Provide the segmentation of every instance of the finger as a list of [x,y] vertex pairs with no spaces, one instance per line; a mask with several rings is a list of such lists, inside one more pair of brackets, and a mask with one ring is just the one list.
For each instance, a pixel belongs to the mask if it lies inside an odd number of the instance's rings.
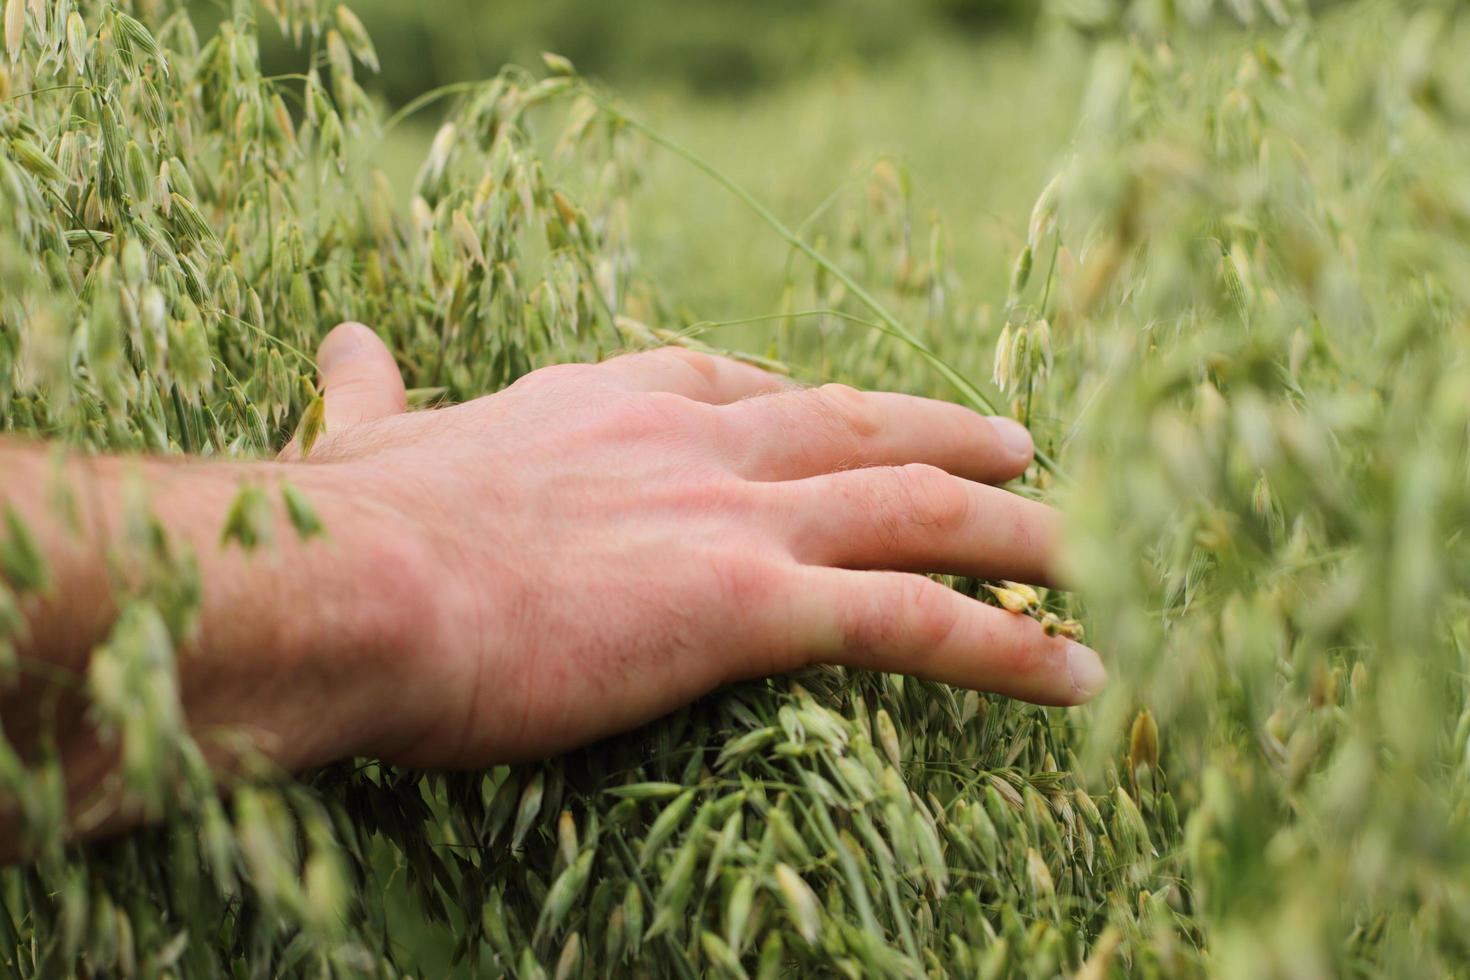
[[838,383],[818,388],[788,391],[743,401],[722,412],[729,428],[728,445],[736,456],[736,469],[748,478],[758,480],[788,480],[855,467],[923,462],[981,482],[1003,482],[1021,475],[1030,463],[1035,449],[1028,431],[1016,421],[1004,417],[988,418],[960,405],[898,393],[864,392]]
[[369,328],[360,323],[348,322],[339,325],[329,332],[320,345],[317,360],[322,388],[327,434],[349,425],[399,414],[406,410],[406,393],[401,374],[392,355],[379,337]]
[[1048,636],[1036,620],[976,601],[923,576],[894,572],[870,572],[808,567],[798,585],[795,631],[805,663],[821,662],[910,675],[977,690],[994,692],[1041,704],[1070,705],[1086,702],[1100,690],[1107,676],[1097,652],[1061,636]]
[[726,404],[755,395],[792,388],[794,384],[790,380],[732,359],[676,347],[665,347],[653,351],[619,356],[598,365],[598,371],[628,390],[672,392],[698,401],[714,404]]
[[931,466],[912,464],[900,467],[878,467],[847,471],[769,486],[765,491],[785,498],[774,507],[786,519],[792,553],[803,563],[863,569],[888,569],[1010,579],[1044,585],[1052,584],[1059,515],[1047,506],[991,486],[964,480]]

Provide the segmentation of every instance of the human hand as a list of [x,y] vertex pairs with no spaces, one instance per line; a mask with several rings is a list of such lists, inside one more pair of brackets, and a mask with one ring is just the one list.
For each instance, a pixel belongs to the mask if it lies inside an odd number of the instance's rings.
[[1036,621],[970,599],[916,572],[939,572],[1050,583],[1058,525],[1053,510],[990,485],[1021,475],[1033,456],[1029,434],[1010,419],[989,419],[954,404],[832,385],[806,389],[745,364],[676,348],[536,371],[495,395],[447,408],[407,414],[402,380],[388,351],[368,328],[345,323],[324,339],[320,355],[327,427],[306,460],[284,464],[330,499],[369,501],[382,518],[368,532],[393,540],[402,567],[346,567],[345,574],[387,577],[372,594],[389,596],[406,646],[362,669],[378,700],[359,752],[416,767],[469,767],[545,756],[648,721],[727,682],[823,663],[902,673],[1060,706],[1086,701],[1106,679],[1098,654],[1063,637],[1048,637]]

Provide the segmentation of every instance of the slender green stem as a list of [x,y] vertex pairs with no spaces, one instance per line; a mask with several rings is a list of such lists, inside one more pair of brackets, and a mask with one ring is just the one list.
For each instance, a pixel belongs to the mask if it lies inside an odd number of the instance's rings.
[[478,79],[447,84],[423,93],[402,106],[386,120],[376,136],[362,156],[370,156],[377,148],[388,133],[408,118],[424,108],[448,96],[481,88],[491,83],[492,79]]
[[382,133],[387,133],[407,118],[436,101],[448,96],[482,87],[489,84],[489,80],[480,79],[478,80],[457,82],[444,85],[426,92],[408,102],[387,119],[382,128]]
[[102,245],[93,232],[85,223],[81,217],[61,195],[47,186],[46,190],[51,196],[67,213],[77,227],[84,231],[90,241],[99,254],[103,253]]
[[1042,297],[1038,309],[1042,316],[1046,316],[1046,306],[1049,300],[1056,269],[1060,247],[1060,232],[1055,237],[1047,274],[1044,284]]
[[[788,243],[840,282],[887,327],[887,331],[918,353],[974,407],[991,414],[1000,414],[999,409],[977,386],[940,357],[847,272],[800,236],[751,193],[712,164],[680,143],[628,115],[589,86],[584,91],[607,113],[654,143],[675,154],[716,182],[743,203]],[[1048,455],[1038,448],[1035,455],[1037,464],[1056,475],[1060,475],[1058,468]]]
[[809,228],[847,191],[848,187],[853,181],[849,179],[835,187],[796,227],[795,232],[800,236],[804,236]]
[[0,101],[9,101],[18,100],[26,97],[39,95],[57,91],[87,88],[88,86],[78,83],[61,84],[17,92],[11,94]]
[[316,363],[314,359],[287,341],[268,332],[244,319],[233,315],[222,309],[214,309],[210,311],[239,324],[256,333],[265,340],[277,344],[300,359],[314,370],[316,369]]

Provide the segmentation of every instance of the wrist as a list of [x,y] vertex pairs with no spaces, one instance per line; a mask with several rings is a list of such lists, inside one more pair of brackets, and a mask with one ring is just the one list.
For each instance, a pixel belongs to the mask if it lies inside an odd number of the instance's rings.
[[[189,731],[210,763],[228,771],[262,755],[284,769],[299,770],[357,755],[380,755],[426,729],[438,699],[426,688],[434,673],[415,668],[413,653],[434,648],[437,578],[428,538],[379,496],[381,476],[327,465],[201,463],[138,457],[47,458],[40,447],[0,442],[0,467],[16,479],[0,488],[0,502],[17,510],[45,554],[49,585],[26,601],[27,625],[19,652],[24,671],[4,689],[5,734],[25,757],[49,744],[62,756],[73,820],[90,831],[123,826],[137,818],[130,801],[117,794],[118,741],[106,719],[88,710],[88,680],[95,652],[130,603],[186,600],[195,590],[166,570],[160,595],[150,533],[142,551],[127,500],[138,499],[167,535],[169,554],[198,571],[199,604],[177,620],[173,661],[148,668],[175,671],[178,697]],[[263,487],[272,517],[271,540],[249,550],[220,536],[242,486]],[[289,482],[308,500],[325,532],[304,540],[287,518],[281,483]],[[67,512],[48,502],[43,490],[54,479],[70,489]],[[0,838],[15,828],[16,814],[0,793]]]
[[288,482],[302,493],[321,519],[322,535],[295,543],[294,570],[296,600],[284,607],[282,615],[294,622],[280,653],[289,662],[318,680],[324,722],[317,726],[311,758],[303,758],[295,765],[316,765],[351,756],[391,757],[400,746],[412,743],[437,720],[434,673],[423,655],[435,647],[441,604],[433,540],[410,514],[382,490],[382,475],[349,463],[299,465],[275,464],[274,480]]
[[[228,768],[241,762],[243,746],[291,772],[371,753],[403,723],[403,698],[413,689],[406,662],[415,621],[430,605],[420,539],[407,529],[401,515],[366,490],[375,486],[342,464],[259,463],[242,466],[162,465],[149,476],[153,508],[173,533],[187,538],[199,561],[203,597],[197,630],[178,653],[180,694],[190,727],[209,759]],[[264,490],[272,518],[270,540],[247,548],[220,535],[239,491],[252,483]],[[321,524],[321,531],[305,537],[288,518],[282,494],[287,483],[307,502]]]

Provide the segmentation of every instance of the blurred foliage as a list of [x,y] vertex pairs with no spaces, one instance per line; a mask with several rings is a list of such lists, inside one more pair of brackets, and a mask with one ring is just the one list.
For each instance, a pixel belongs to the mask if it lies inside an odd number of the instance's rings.
[[[1020,0],[807,0],[795,4],[787,0],[626,0],[616,3],[589,3],[584,0],[456,0],[411,4],[382,0],[368,0],[353,5],[381,49],[382,74],[370,87],[398,105],[440,84],[492,76],[505,63],[533,64],[543,49],[570,57],[581,72],[627,89],[670,85],[708,94],[737,94],[842,65],[862,65],[893,56],[938,31],[988,29],[1024,21],[1036,8]],[[300,63],[295,47],[264,31],[262,53],[267,72],[285,70]]]

